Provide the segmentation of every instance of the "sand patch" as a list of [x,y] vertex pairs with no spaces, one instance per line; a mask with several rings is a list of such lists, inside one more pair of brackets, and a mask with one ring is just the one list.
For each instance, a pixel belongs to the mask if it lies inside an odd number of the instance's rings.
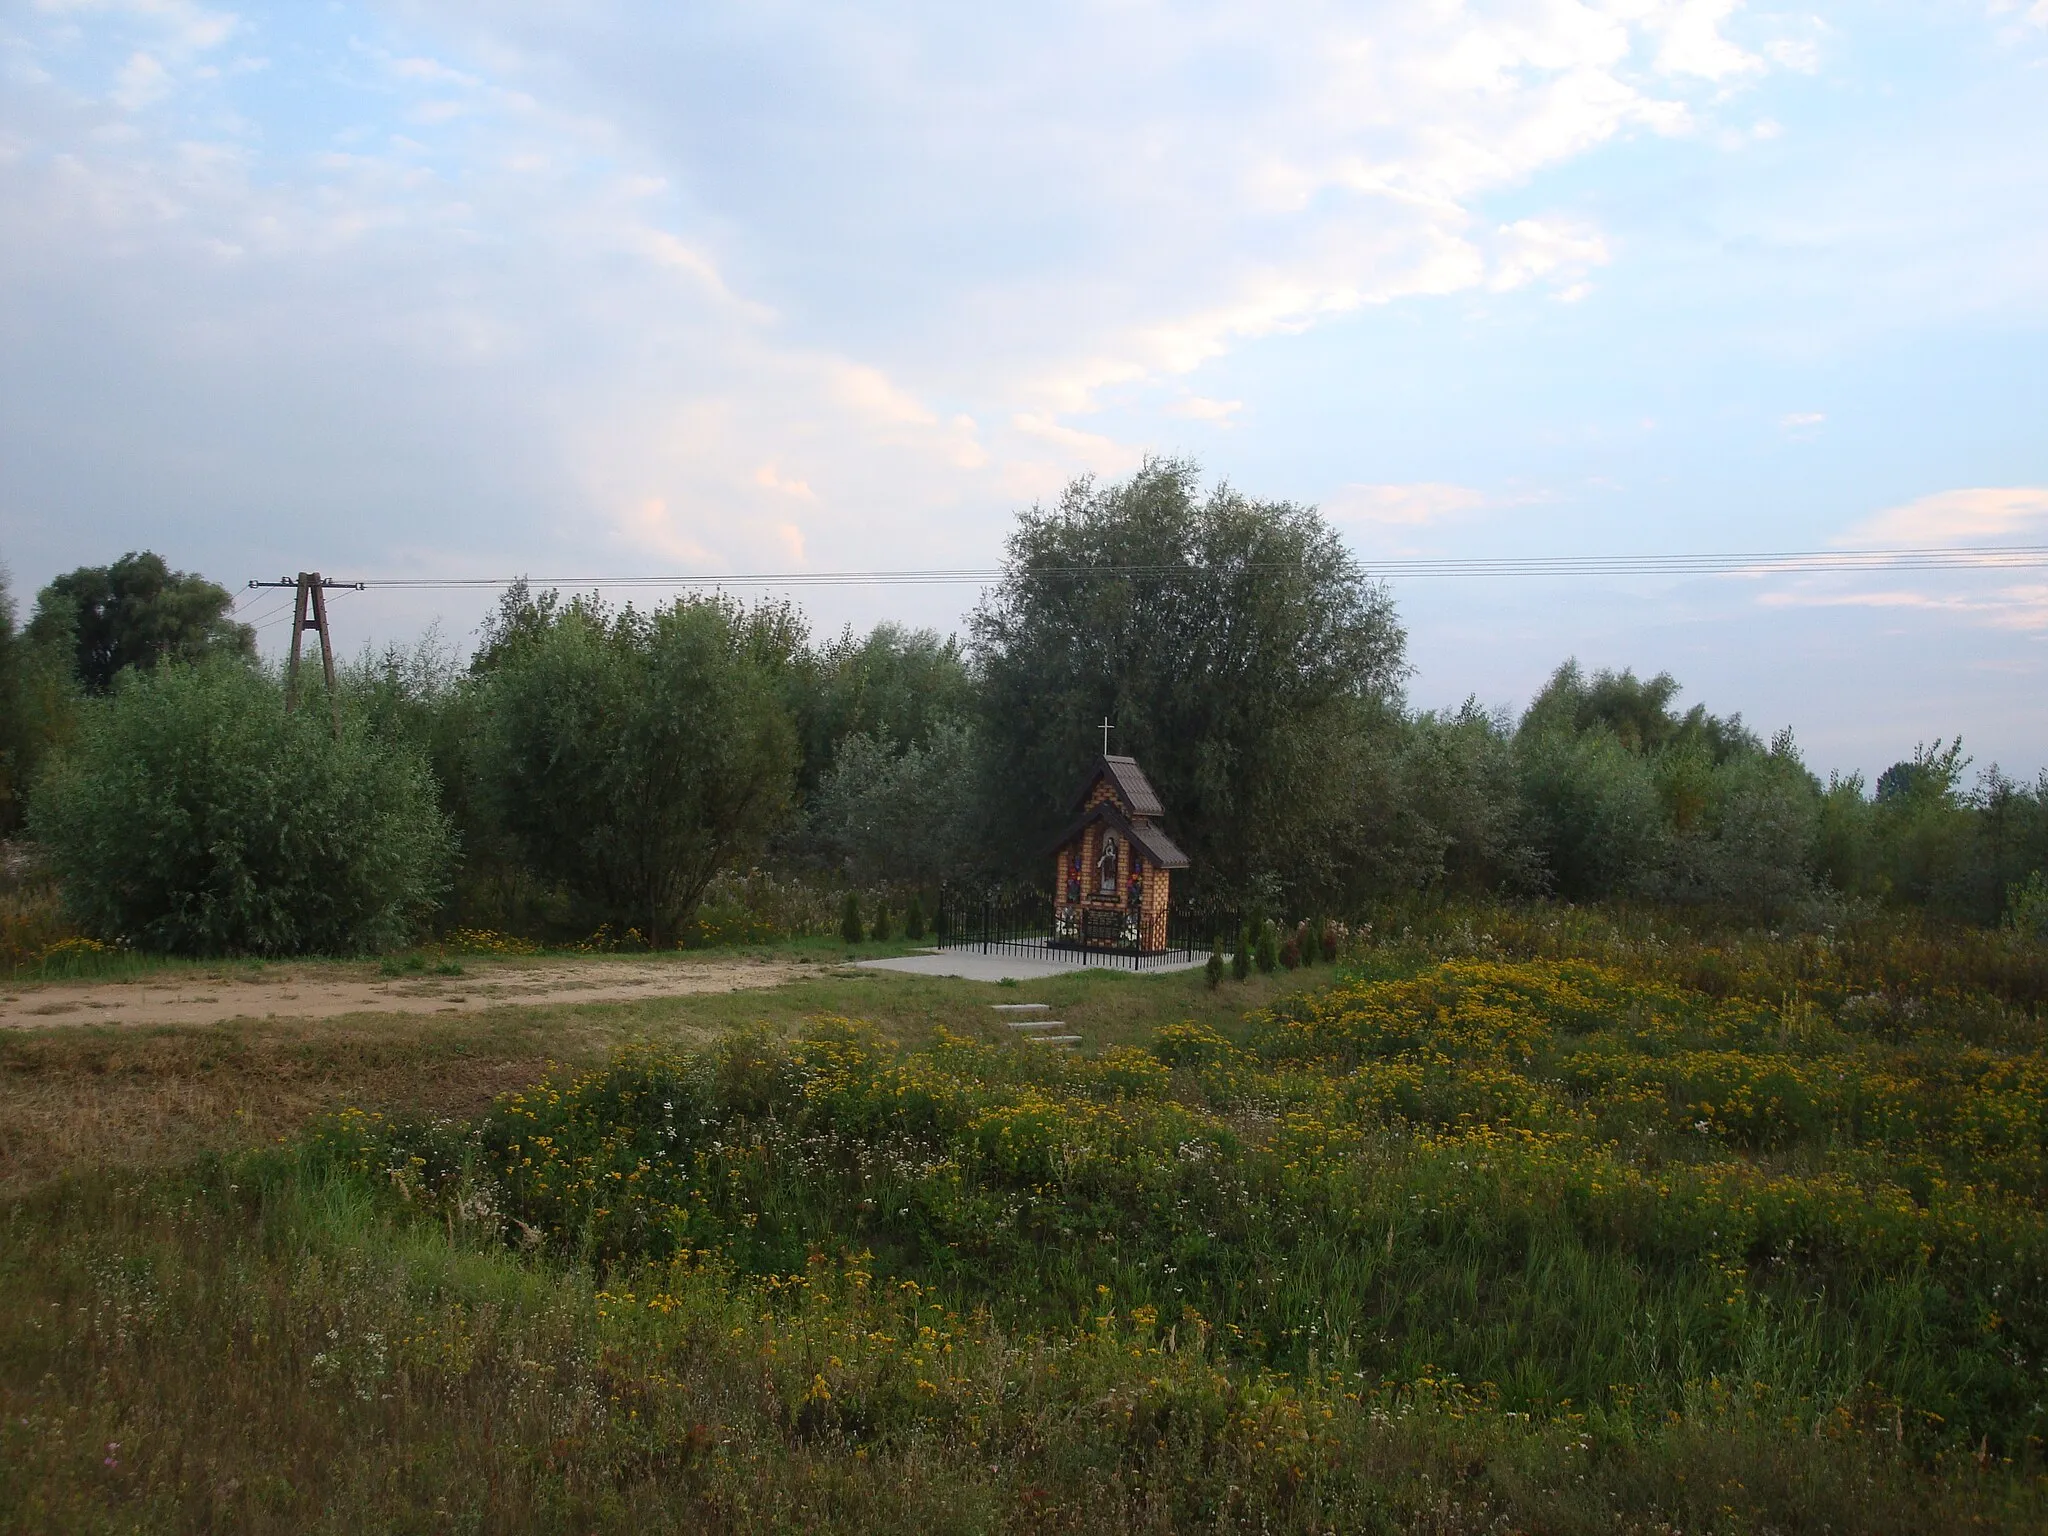
[[0,1028],[46,1028],[76,1025],[210,1025],[237,1019],[323,1019],[355,1014],[468,1014],[498,1007],[622,1002],[770,987],[821,971],[820,963],[783,960],[593,957],[589,959],[529,962],[464,959],[464,974],[449,977],[413,972],[398,977],[352,974],[340,967],[272,968],[242,978],[231,973],[176,973],[117,982],[50,983],[0,990]]

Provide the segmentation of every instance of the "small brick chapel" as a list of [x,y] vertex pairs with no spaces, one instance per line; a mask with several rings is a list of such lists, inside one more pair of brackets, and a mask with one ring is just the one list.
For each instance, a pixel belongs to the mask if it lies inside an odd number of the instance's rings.
[[1155,954],[1167,949],[1170,873],[1188,867],[1188,858],[1154,821],[1165,814],[1163,805],[1133,757],[1103,753],[1071,802],[1076,818],[1059,837],[1054,854],[1054,944]]

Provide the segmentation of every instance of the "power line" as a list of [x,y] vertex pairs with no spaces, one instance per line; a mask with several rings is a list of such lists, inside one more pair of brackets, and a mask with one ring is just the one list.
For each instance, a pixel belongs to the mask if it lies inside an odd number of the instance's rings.
[[[1464,577],[1570,577],[1648,575],[1700,575],[1759,576],[1839,572],[1903,572],[2048,567],[2048,545],[1684,554],[1403,558],[1363,562],[1370,574],[1393,579]],[[349,584],[358,588],[420,590],[500,590],[521,581],[538,588],[706,588],[988,584],[1011,576],[1004,568],[952,568],[948,569],[698,574],[651,574],[567,577],[386,578]],[[1027,567],[1021,574],[1030,579],[1111,575],[1133,577],[1178,574],[1185,565],[1134,564]],[[1284,569],[1284,562],[1251,562],[1228,568],[1242,571]]]

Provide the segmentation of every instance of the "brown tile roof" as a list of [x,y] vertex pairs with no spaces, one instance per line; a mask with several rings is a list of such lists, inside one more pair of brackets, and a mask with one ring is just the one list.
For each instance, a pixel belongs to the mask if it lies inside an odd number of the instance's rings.
[[1160,828],[1150,824],[1134,825],[1130,829],[1131,837],[1144,848],[1156,866],[1167,869],[1186,869],[1189,865],[1189,859]]
[[1068,846],[1089,824],[1099,819],[1105,820],[1144,850],[1153,865],[1165,869],[1186,869],[1190,861],[1165,832],[1155,825],[1135,823],[1121,813],[1112,802],[1103,802],[1083,813],[1070,823],[1045,850],[1049,853]]
[[1079,809],[1096,783],[1103,775],[1108,775],[1130,815],[1148,817],[1165,815],[1165,808],[1133,757],[1119,755],[1103,755],[1073,798],[1071,809]]

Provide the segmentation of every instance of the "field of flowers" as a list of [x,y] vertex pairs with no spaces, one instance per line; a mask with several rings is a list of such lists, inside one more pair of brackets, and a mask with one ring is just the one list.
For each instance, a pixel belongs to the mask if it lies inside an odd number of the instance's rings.
[[[2037,1003],[2001,982],[1898,978],[1885,960],[1759,943],[1703,956],[1654,947],[1423,940],[1357,948],[1333,984],[1252,1013],[1229,1031],[1185,1023],[1095,1055],[1059,1055],[937,1031],[912,1047],[853,1019],[819,1019],[795,1038],[744,1032],[696,1054],[650,1046],[512,1095],[466,1125],[347,1114],[198,1198],[201,1209],[261,1213],[264,1261],[294,1274],[208,1325],[228,1357],[260,1356],[259,1337],[294,1338],[293,1392],[355,1426],[482,1411],[506,1446],[436,1464],[474,1494],[478,1529],[634,1522],[656,1528],[1131,1529],[1727,1530],[2040,1528],[2048,1513],[2048,1037]],[[142,1372],[137,1346],[110,1341],[107,1286],[82,1274],[68,1293],[93,1296],[101,1373]]]

